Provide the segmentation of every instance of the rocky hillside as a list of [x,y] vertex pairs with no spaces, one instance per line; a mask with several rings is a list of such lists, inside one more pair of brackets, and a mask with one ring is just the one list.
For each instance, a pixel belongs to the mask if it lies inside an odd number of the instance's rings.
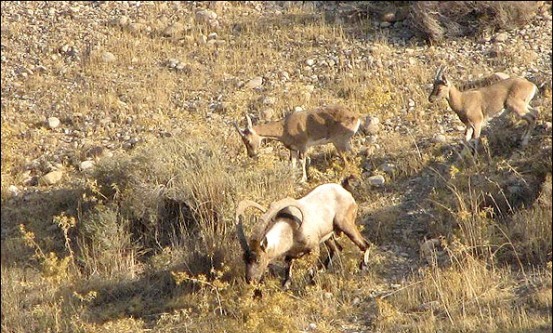
[[[551,329],[551,81],[552,27],[551,2],[534,2],[527,20],[498,27],[490,23],[521,12],[506,6],[492,16],[468,14],[478,26],[471,30],[426,15],[411,2],[321,2],[317,1],[161,2],[6,2],[1,2],[2,158],[2,332],[223,331],[365,332],[436,331],[521,331],[544,332]],[[246,198],[266,204],[286,196],[299,197],[323,182],[337,182],[351,174],[358,176],[354,195],[360,207],[358,221],[366,238],[372,243],[370,272],[357,272],[357,249],[344,237],[344,251],[330,272],[321,272],[314,286],[302,275],[309,261],[297,264],[297,280],[290,291],[281,290],[276,276],[268,276],[261,300],[252,298],[253,290],[243,282],[243,261],[233,227],[235,203]],[[427,102],[436,68],[448,64],[451,81],[461,86],[498,72],[527,78],[541,89],[531,103],[541,114],[527,149],[518,147],[525,123],[513,115],[489,121],[478,156],[472,156],[462,142],[464,126],[445,101],[433,104]],[[257,124],[329,104],[341,104],[360,114],[365,122],[353,141],[354,154],[345,166],[330,146],[311,148],[307,184],[298,184],[299,174],[289,167],[288,152],[279,142],[267,142],[259,159],[249,159],[232,123],[245,126],[245,113]]]

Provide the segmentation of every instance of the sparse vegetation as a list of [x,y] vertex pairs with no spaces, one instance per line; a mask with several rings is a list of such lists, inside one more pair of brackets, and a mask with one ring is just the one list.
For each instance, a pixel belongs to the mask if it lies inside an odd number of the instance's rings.
[[[513,116],[483,135],[482,152],[475,159],[462,144],[462,124],[445,103],[427,103],[436,66],[446,64],[459,81],[477,79],[498,71],[532,80],[540,87],[551,83],[551,3],[441,2],[347,3],[239,2],[2,2],[2,150],[2,209],[1,216],[2,332],[449,332],[549,332],[552,327],[551,94],[542,93],[534,100],[541,113],[527,148],[521,151],[516,141],[522,126]],[[288,196],[299,198],[321,183],[338,182],[353,173],[358,178],[352,193],[359,205],[358,224],[363,236],[372,243],[368,271],[359,272],[359,249],[346,240],[338,239],[344,250],[312,286],[307,271],[315,257],[296,260],[292,288],[282,291],[283,264],[277,262],[269,271],[262,287],[244,283],[244,265],[234,226],[235,204],[247,198],[265,205]],[[345,166],[330,146],[312,147],[308,183],[299,185],[286,148],[275,142],[265,144],[258,159],[249,159],[232,123],[249,114],[255,122],[278,119],[297,108],[308,109],[331,104],[343,104],[363,117],[379,118],[352,138],[354,154]],[[429,47],[414,29],[442,43]],[[465,24],[473,29],[468,35],[452,33]],[[488,60],[492,51],[504,55],[499,63]],[[480,38],[506,32],[506,40]],[[249,235],[256,218],[243,221]],[[384,184],[371,183],[373,176],[382,177]],[[262,288],[262,298],[255,297],[257,287]]]
[[409,6],[409,24],[425,38],[434,41],[443,41],[449,38],[453,38],[472,35],[489,34],[501,29],[510,30],[523,27],[533,19],[539,8],[545,3],[541,1],[516,1],[503,3],[492,1],[450,1],[446,2],[424,1],[418,1]]

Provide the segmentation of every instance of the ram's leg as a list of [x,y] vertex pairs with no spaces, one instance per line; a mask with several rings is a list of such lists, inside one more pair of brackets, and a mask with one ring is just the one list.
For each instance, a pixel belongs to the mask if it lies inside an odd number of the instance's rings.
[[285,278],[282,284],[283,288],[287,290],[288,289],[289,289],[291,285],[292,271],[293,262],[291,257],[286,257],[285,260],[286,265],[286,270],[285,274],[286,274]]
[[478,152],[480,142],[480,138],[483,122],[481,121],[479,121],[474,123],[473,143],[474,144],[473,147],[474,151],[473,152],[475,156],[479,153]]
[[315,285],[318,272],[318,266],[317,262],[319,261],[320,251],[318,245],[315,249],[308,253],[307,260],[311,261],[311,266],[308,271],[309,283],[313,285]]
[[509,111],[515,112],[520,118],[524,119],[527,123],[527,127],[522,136],[521,141],[521,146],[524,147],[528,144],[532,131],[534,130],[539,113],[538,110],[530,106],[529,104],[537,92],[537,88],[535,86],[532,91],[527,94],[521,92],[517,95],[511,95],[505,103],[506,107]]
[[527,125],[526,129],[523,134],[521,140],[521,146],[524,147],[528,145],[531,134],[535,127],[538,116],[539,112],[538,114],[538,110],[529,106],[527,108],[529,111],[523,114],[522,117],[527,123]]
[[370,244],[361,234],[355,223],[357,212],[357,206],[352,206],[342,215],[337,215],[335,221],[337,227],[363,252],[363,258],[360,264],[360,269],[365,270],[368,266],[368,259],[370,248]]
[[328,268],[332,262],[334,254],[337,252],[341,252],[343,247],[339,244],[334,236],[331,237],[331,238],[324,242],[328,250],[328,256],[319,268],[325,267],[325,269],[329,269]]
[[344,168],[347,168],[348,164],[348,155],[352,150],[351,146],[349,142],[350,137],[347,138],[336,142],[333,142],[334,145],[337,150],[337,151],[343,162],[344,166]]
[[297,165],[298,153],[299,155],[298,151],[294,150],[290,150],[290,155],[291,167],[294,169],[296,169]]
[[302,168],[302,177],[300,181],[301,182],[303,183],[307,181],[306,162],[306,156],[305,152],[299,152],[298,154],[301,162]]
[[469,143],[471,141],[474,131],[473,127],[469,124],[470,125],[466,125],[465,134],[465,142]]

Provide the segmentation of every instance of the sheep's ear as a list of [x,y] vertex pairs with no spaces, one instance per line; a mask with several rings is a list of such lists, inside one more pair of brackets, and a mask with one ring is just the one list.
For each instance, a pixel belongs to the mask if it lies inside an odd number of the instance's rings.
[[240,136],[244,136],[244,134],[236,122],[233,122],[233,125],[237,131],[240,135]]
[[247,125],[247,129],[251,132],[253,130],[253,126],[251,118],[246,114]]
[[446,74],[448,71],[448,66],[444,66],[441,74],[441,80],[445,83],[447,84],[448,82],[446,75]]
[[268,242],[266,237],[264,237],[262,241],[260,243],[260,249],[264,252],[266,252],[266,247],[267,249]]

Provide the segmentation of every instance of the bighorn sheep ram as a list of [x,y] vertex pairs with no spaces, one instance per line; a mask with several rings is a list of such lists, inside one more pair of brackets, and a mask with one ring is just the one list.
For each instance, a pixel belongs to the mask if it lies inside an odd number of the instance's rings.
[[[370,244],[360,233],[355,223],[358,206],[350,192],[347,189],[347,177],[342,184],[330,183],[318,186],[301,199],[286,198],[272,203],[267,209],[252,201],[248,200],[241,201],[238,205],[236,211],[236,221],[237,235],[244,253],[244,259],[246,266],[246,283],[260,282],[269,264],[280,258],[284,258],[286,265],[286,276],[282,286],[289,287],[291,279],[292,260],[310,253],[318,256],[320,244],[325,243],[329,249],[329,255],[324,264],[327,269],[335,252],[341,250],[341,246],[336,242],[334,235],[339,236],[343,231],[364,253],[360,268],[365,269],[367,265]],[[261,222],[254,231],[248,243],[243,228],[243,220],[244,212],[249,207],[254,207],[262,211]]]
[[447,100],[451,109],[455,112],[466,127],[465,136],[465,141],[474,140],[474,150],[477,150],[481,132],[488,119],[501,115],[505,111],[514,112],[529,124],[521,137],[521,146],[527,146],[532,131],[535,127],[538,111],[529,105],[538,90],[535,84],[523,78],[507,78],[477,89],[461,92],[447,79],[445,74],[447,67],[442,66],[437,71],[433,84],[433,89],[428,99],[431,103],[443,98]]
[[257,156],[262,140],[266,138],[281,141],[289,151],[292,165],[295,169],[299,157],[302,167],[302,175],[301,182],[305,182],[307,178],[306,167],[306,153],[309,147],[323,144],[332,143],[346,162],[344,153],[351,149],[349,141],[359,128],[361,122],[358,115],[340,106],[329,106],[309,111],[294,112],[279,120],[253,126],[250,117],[246,114],[247,127],[242,131],[236,122],[234,124],[251,158]]

